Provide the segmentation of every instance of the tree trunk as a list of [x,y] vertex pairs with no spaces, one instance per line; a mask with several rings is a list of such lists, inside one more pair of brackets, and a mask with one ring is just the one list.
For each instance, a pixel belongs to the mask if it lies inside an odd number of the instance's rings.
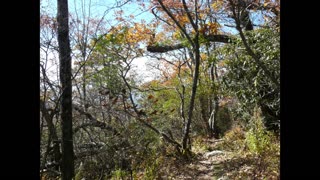
[[[213,137],[218,138],[219,136],[219,130],[217,124],[217,116],[219,108],[219,100],[217,92],[218,92],[217,89],[216,83],[218,83],[218,79],[217,81],[218,76],[215,64],[212,64],[210,68],[210,78],[212,81],[212,86],[211,86],[213,93],[213,109],[211,109],[211,113],[208,121],[210,129],[210,137]],[[215,46],[214,44],[214,49],[216,49]],[[207,52],[209,52],[208,49]]]
[[[84,64],[83,71],[83,82],[82,86],[83,96],[83,103],[85,112],[87,112],[88,106],[88,104],[86,96],[87,96],[86,93],[86,67]],[[85,58],[84,56],[83,58]]]
[[[53,123],[54,112],[49,113],[48,109],[45,106],[45,102],[41,100],[40,101],[40,109],[47,123],[48,128],[49,132],[48,143],[48,147],[51,147],[50,146],[52,140],[53,146],[53,152],[55,164],[55,170],[58,171],[59,171],[60,164],[59,163],[61,159],[60,145],[56,130],[56,129]],[[47,147],[47,151],[45,154],[44,160],[42,166],[45,166],[46,160],[46,158],[49,152],[49,148],[48,149]]]
[[213,121],[211,125],[213,126],[211,126],[213,129],[213,134],[214,138],[218,139],[220,134],[220,131],[217,125],[217,117],[219,109],[219,101],[217,95],[215,95],[214,98],[214,108]]
[[[186,156],[190,153],[191,148],[191,144],[189,135],[192,118],[196,94],[198,83],[199,76],[200,56],[200,44],[199,40],[198,21],[197,1],[195,1],[195,22],[192,18],[192,16],[188,8],[185,0],[182,0],[183,6],[183,7],[192,26],[194,31],[196,32],[195,38],[194,39],[187,33],[186,28],[183,27],[177,20],[171,12],[163,3],[163,1],[159,0],[158,1],[159,3],[162,8],[166,13],[174,22],[186,37],[189,43],[192,45],[193,51],[195,55],[195,68],[193,76],[193,80],[192,91],[188,110],[188,114],[187,121],[184,127],[184,133],[182,141],[182,148]],[[161,52],[166,52],[168,51],[182,48],[183,46],[179,45],[173,48],[169,47],[169,48],[163,51],[158,51]],[[149,47],[148,45],[147,50],[151,52],[158,52],[156,51],[160,49],[153,49]]]
[[202,94],[201,94],[199,98],[200,99],[200,103],[201,113],[202,119],[205,125],[206,130],[208,137],[212,137],[210,136],[212,135],[210,126],[208,122],[208,119],[211,117],[208,117],[208,100],[206,96]]
[[219,109],[219,105],[218,98],[215,94],[214,99],[214,109],[212,111],[208,122],[210,127],[211,132],[210,132],[215,138],[219,138],[219,134],[220,134],[217,124],[217,116]]
[[73,142],[72,119],[72,98],[71,65],[71,53],[69,37],[68,16],[68,0],[57,0],[58,10],[57,20],[58,24],[58,40],[59,48],[60,70],[60,79],[62,88],[61,105],[61,117],[62,139],[62,159],[61,166],[62,180],[71,180],[74,176],[74,161]]
[[193,111],[194,107],[194,103],[197,89],[199,76],[200,57],[199,46],[200,46],[198,41],[196,39],[196,43],[195,41],[196,46],[194,47],[195,55],[195,70],[193,78],[192,92],[190,101],[189,106],[187,122],[184,129],[184,134],[182,143],[182,147],[184,151],[189,151],[191,148],[191,144],[188,143],[190,128],[191,123],[192,119]]

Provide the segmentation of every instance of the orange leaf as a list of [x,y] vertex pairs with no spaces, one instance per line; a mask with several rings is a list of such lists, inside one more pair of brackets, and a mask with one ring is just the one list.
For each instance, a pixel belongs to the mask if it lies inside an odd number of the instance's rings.
[[154,98],[151,94],[150,96],[149,94],[148,99],[150,99]]

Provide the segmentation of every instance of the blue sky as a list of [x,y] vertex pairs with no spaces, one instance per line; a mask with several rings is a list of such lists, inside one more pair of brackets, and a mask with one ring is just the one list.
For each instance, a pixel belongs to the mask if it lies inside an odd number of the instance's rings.
[[[87,16],[89,15],[89,7],[91,7],[91,12],[90,16],[93,18],[95,17],[99,19],[103,16],[106,11],[107,10],[114,6],[116,1],[114,0],[69,0],[69,13],[75,14],[77,8],[78,15],[81,17],[83,13]],[[140,6],[135,3],[128,3],[121,8],[123,11],[125,16],[128,16],[132,14],[135,16],[135,21],[139,23],[142,19],[148,22],[154,17],[149,11],[145,12],[141,12]],[[141,75],[146,76],[148,80],[152,79],[152,73],[150,74],[150,69],[149,71],[145,64],[149,60],[145,57],[137,59],[133,61],[140,73],[145,72]],[[46,10],[51,16],[56,16],[57,6],[57,0],[41,0],[40,6]],[[119,10],[118,8],[110,11],[109,10],[104,19],[110,21],[112,25],[115,25],[116,23],[114,14],[115,10]],[[261,23],[261,15],[257,14],[252,14],[252,19],[255,25]],[[233,28],[222,28],[226,32],[237,33],[237,31]],[[91,1],[91,6],[89,4]],[[148,72],[149,74],[144,74]],[[83,10],[81,9],[83,6]]]
[[[68,1],[69,9],[69,13],[74,14],[75,14],[76,10],[77,10],[79,17],[82,13],[81,14],[82,9],[82,5],[83,5],[84,13],[85,13],[87,17],[89,13],[89,7],[91,7],[91,15],[89,16],[94,17],[101,18],[104,14],[106,11],[109,12],[105,15],[107,16],[104,18],[109,20],[115,18],[113,12],[114,14],[115,10],[120,10],[118,9],[114,9],[110,11],[108,11],[107,10],[109,9],[115,5],[116,1],[114,0],[70,0]],[[121,8],[124,12],[124,16],[128,16],[132,14],[135,16],[135,21],[139,21],[142,19],[146,20],[147,22],[151,20],[154,16],[149,12],[142,12],[140,9],[139,5],[136,3],[128,3],[121,7]],[[57,2],[56,0],[41,0],[41,4],[40,6],[44,8],[50,15],[55,16],[56,16]],[[91,1],[91,6],[89,4]]]
[[[110,24],[116,24],[116,21],[111,21],[115,18],[114,14],[115,10],[120,10],[118,9],[114,9],[110,11],[107,11],[109,8],[114,6],[117,0],[69,0],[69,11],[71,14],[75,14],[77,8],[78,15],[81,17],[83,13],[81,13],[82,9],[81,8],[83,4],[84,13],[88,16],[89,12],[89,7],[91,7],[90,17],[95,17],[99,19],[103,16],[106,11],[108,12],[104,18],[112,23]],[[152,14],[148,11],[146,12],[142,12],[139,5],[135,2],[129,3],[120,8],[123,10],[125,16],[134,15],[136,22],[140,22],[142,19],[148,22],[150,22],[152,18],[154,18]],[[57,15],[56,14],[56,10],[57,2],[56,0],[41,0],[41,6],[44,6],[47,11],[53,16]],[[254,24],[262,24],[264,21],[259,11],[250,14]],[[233,28],[224,27],[223,31],[227,32],[236,33],[238,32]],[[88,4],[91,3],[91,6]],[[226,23],[222,23],[222,25],[224,24]]]
[[[91,0],[91,6],[89,6],[90,0],[69,0],[69,13],[74,14],[77,9],[78,15],[80,19],[84,11],[87,17],[89,14],[89,7],[91,7],[91,11],[90,13],[92,18],[97,17],[95,18],[100,19],[104,14],[106,10],[115,5],[115,0]],[[124,11],[124,16],[128,16],[132,14],[135,16],[135,21],[141,21],[142,19],[148,22],[154,17],[150,12],[141,12],[138,4],[134,3],[129,4],[129,3],[120,8]],[[147,70],[145,63],[149,60],[143,56],[143,58],[135,59],[133,62],[134,66],[133,69],[137,70],[139,76],[143,76],[145,80],[152,80],[152,72]],[[57,12],[57,0],[42,0],[40,5],[48,14],[52,16],[56,16]],[[49,62],[49,67],[48,71],[50,78],[57,80],[56,74],[59,67],[54,63],[58,63],[57,55],[50,54],[49,57],[54,60]],[[110,11],[109,10],[104,19],[109,21],[115,18],[114,14],[115,10],[119,10],[120,9],[115,9]],[[116,21],[111,21],[111,24],[116,24]]]

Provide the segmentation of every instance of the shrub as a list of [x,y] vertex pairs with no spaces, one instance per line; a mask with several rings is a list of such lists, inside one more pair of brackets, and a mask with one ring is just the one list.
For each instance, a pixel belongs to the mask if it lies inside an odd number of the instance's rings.
[[266,130],[266,126],[265,128],[263,121],[263,117],[261,115],[261,110],[256,108],[250,124],[251,129],[250,127],[249,131],[246,134],[246,144],[250,152],[257,155],[262,155],[271,151],[277,151],[278,149],[277,147],[278,143],[274,144],[274,142],[276,138],[272,132]]
[[237,151],[243,149],[243,148],[245,144],[245,133],[241,127],[239,126],[237,126],[231,129],[232,130],[227,131],[224,137],[224,141],[221,145],[223,146],[223,149],[231,151]]
[[233,120],[232,122],[231,114],[228,108],[229,107],[223,106],[219,109],[217,116],[217,127],[221,136],[224,136],[225,134],[232,126]]
[[112,172],[112,176],[111,179],[114,180],[120,180],[124,179],[129,176],[128,172],[120,169],[118,169]]

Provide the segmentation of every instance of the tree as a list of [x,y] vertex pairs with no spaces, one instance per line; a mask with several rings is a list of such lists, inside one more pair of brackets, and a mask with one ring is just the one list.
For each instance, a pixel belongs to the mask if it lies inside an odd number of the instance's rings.
[[[232,0],[224,1],[220,0],[201,4],[209,6],[195,6],[198,1],[193,2],[189,1],[189,2],[184,1],[180,2],[173,1],[160,1],[160,0],[155,3],[155,9],[160,9],[159,11],[165,13],[160,15],[153,11],[155,17],[161,20],[166,25],[181,31],[188,43],[182,42],[178,40],[173,44],[166,44],[158,43],[149,45],[147,49],[149,52],[162,53],[184,48],[189,48],[190,44],[193,49],[193,54],[196,55],[196,49],[200,49],[200,44],[206,44],[208,48],[213,45],[209,43],[221,42],[226,43],[237,44],[238,47],[242,45],[237,43],[238,42],[237,36],[240,36],[240,42],[243,44],[245,52],[254,60],[256,66],[263,71],[265,77],[269,79],[274,86],[279,86],[278,75],[270,71],[266,65],[261,55],[265,51],[254,51],[252,43],[249,42],[247,32],[253,31],[255,26],[261,26],[253,23],[250,14],[257,10],[262,12],[266,12],[261,18],[271,17],[276,22],[274,28],[277,29],[278,25],[277,21],[279,18],[279,1],[267,1],[264,3],[257,1]],[[225,34],[217,34],[214,28],[210,31],[209,23],[205,23],[206,19],[210,19],[212,25],[212,19],[218,19],[224,22],[232,23],[235,25],[226,25],[232,27],[240,33],[237,35]],[[215,109],[210,116],[210,122],[215,122],[211,119],[215,119],[218,112],[218,103],[219,99],[216,93],[217,93],[217,72],[211,71],[213,84],[212,88],[215,90],[214,103]],[[195,67],[194,72],[196,78],[197,62],[197,58],[194,58]],[[213,62],[211,68],[215,69],[215,65]],[[265,110],[270,112],[270,108],[264,108]],[[215,123],[212,123],[211,127],[215,127]],[[221,56],[215,59],[220,59],[224,55]],[[187,17],[185,22],[183,16]],[[206,54],[210,57],[210,52]],[[204,16],[206,11],[208,15]],[[211,51],[215,51],[214,47]],[[192,103],[188,106],[191,107]],[[189,9],[188,7],[194,7]],[[205,9],[202,7],[208,7]]]
[[[178,2],[174,0],[170,1],[165,1],[159,0],[157,1],[153,1],[155,7],[152,11],[156,18],[162,21],[165,25],[177,30],[180,34],[180,43],[175,43],[172,45],[158,45],[161,43],[151,44],[146,48],[150,52],[158,52],[162,53],[179,49],[185,48],[189,51],[189,56],[192,60],[191,63],[194,68],[191,68],[193,77],[191,96],[188,105],[187,121],[184,125],[184,134],[182,140],[183,151],[186,152],[190,151],[191,147],[191,143],[189,140],[189,136],[191,124],[193,118],[193,114],[196,97],[197,89],[199,82],[201,59],[200,55],[201,51],[201,44],[212,42],[221,42],[228,43],[232,41],[232,40],[229,36],[221,34],[217,34],[217,32],[219,25],[214,19],[212,15],[208,10],[210,10],[210,2],[202,3],[195,1],[186,1]],[[218,110],[217,104],[218,99],[216,95],[213,100],[216,102],[214,111],[210,110],[210,112],[212,111],[210,119],[213,119]],[[206,118],[205,109],[203,109],[203,118]],[[201,102],[205,103],[203,97]],[[211,80],[215,80],[214,75]]]
[[73,140],[72,117],[72,84],[71,59],[71,53],[69,37],[69,26],[68,21],[69,17],[68,8],[68,0],[58,0],[58,12],[57,16],[58,28],[59,57],[60,61],[60,77],[62,90],[61,103],[61,117],[62,139],[62,160],[61,164],[62,180],[71,180],[74,176],[74,161]]
[[[168,4],[171,4],[175,2],[164,2],[162,0],[158,0],[158,2],[157,6],[161,7],[163,11],[167,14],[187,39],[192,48],[191,51],[193,54],[192,60],[193,58],[195,66],[193,77],[192,90],[188,110],[187,120],[185,124],[184,125],[184,134],[182,140],[182,147],[183,151],[186,155],[190,153],[191,148],[191,144],[189,135],[190,129],[193,113],[194,105],[197,89],[198,80],[199,76],[200,58],[200,46],[199,37],[200,35],[198,27],[199,19],[198,9],[198,5],[197,1],[194,2],[193,7],[195,11],[193,16],[190,11],[185,0],[178,4],[178,6],[183,7],[184,12],[182,13],[187,16],[189,22],[192,26],[193,31],[195,32],[194,37],[191,37],[190,34],[184,25],[177,20],[177,16],[174,15],[172,11],[168,8]],[[166,7],[165,3],[168,3]],[[150,47],[148,49],[150,52]]]
[[[270,130],[279,130],[280,112],[280,87],[269,80],[267,73],[262,69],[257,67],[255,61],[245,49],[240,37],[237,44],[226,46],[221,50],[225,56],[226,72],[223,78],[223,84],[225,91],[230,93],[240,101],[242,107],[240,112],[243,114],[246,112],[253,113],[254,106],[257,105],[261,108],[262,114],[264,117],[265,126]],[[248,43],[254,52],[260,56],[260,61],[276,79],[278,82],[280,77],[280,34],[272,28],[268,29],[259,29],[246,34],[246,36]]]
[[[61,143],[59,139],[60,129],[56,125],[59,120],[59,106],[61,94],[60,92],[61,90],[59,83],[55,78],[55,74],[49,71],[52,62],[52,58],[54,58],[58,51],[57,45],[55,41],[57,33],[56,19],[51,17],[45,10],[41,10],[40,25],[41,31],[40,40],[40,52],[41,56],[40,63],[40,102],[41,122],[40,126],[41,146],[40,151],[41,155],[40,174],[41,179],[44,174],[45,170],[50,173],[51,177],[60,175],[61,159]],[[57,72],[58,67],[56,67]]]
[[[247,121],[254,121],[252,109],[258,105],[261,110],[266,125],[270,128],[279,121],[279,32],[279,5],[277,0],[188,0],[116,1],[113,7],[107,5],[106,9],[92,0],[75,2],[75,6],[69,3],[69,7],[76,7],[68,10],[67,1],[58,0],[58,25],[55,16],[41,11],[41,61],[40,70],[41,94],[40,98],[41,158],[41,177],[47,179],[62,176],[62,179],[96,179],[115,178],[129,173],[133,179],[145,169],[145,175],[149,177],[148,169],[156,172],[163,159],[192,157],[191,146],[197,146],[198,138],[209,137],[221,138],[239,118],[249,129],[253,123]],[[137,14],[128,14],[122,5],[127,4],[131,9],[136,2],[142,6],[134,6],[145,9],[154,15],[153,19],[140,19]],[[60,67],[60,78],[53,77],[51,60],[61,61],[54,68]],[[142,69],[135,69],[135,64],[147,59],[147,80]],[[154,75],[152,80],[147,81],[150,71]],[[115,10],[114,14],[110,15],[111,10]]]

